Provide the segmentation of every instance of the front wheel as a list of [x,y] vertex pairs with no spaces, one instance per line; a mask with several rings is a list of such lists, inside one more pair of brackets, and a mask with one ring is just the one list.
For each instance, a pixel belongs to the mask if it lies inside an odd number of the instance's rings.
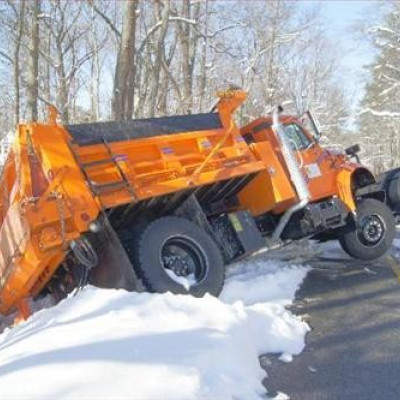
[[384,254],[391,246],[395,235],[395,222],[391,210],[383,203],[374,199],[365,199],[357,206],[354,228],[339,238],[339,242],[343,250],[349,255],[354,258],[365,260],[373,260],[378,258]]

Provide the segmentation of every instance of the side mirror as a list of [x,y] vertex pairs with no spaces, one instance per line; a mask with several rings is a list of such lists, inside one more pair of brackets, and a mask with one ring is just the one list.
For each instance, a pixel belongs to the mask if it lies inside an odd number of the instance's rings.
[[313,136],[316,142],[318,142],[320,139],[322,135],[322,132],[320,131],[318,126],[311,112],[311,111],[308,110],[306,113],[308,120],[311,126],[313,132]]
[[361,150],[359,144],[355,144],[355,145],[349,147],[345,149],[345,153],[349,156],[355,156]]
[[345,149],[345,153],[350,157],[354,157],[359,164],[360,161],[359,157],[357,154],[361,149],[358,143],[354,145],[349,147]]

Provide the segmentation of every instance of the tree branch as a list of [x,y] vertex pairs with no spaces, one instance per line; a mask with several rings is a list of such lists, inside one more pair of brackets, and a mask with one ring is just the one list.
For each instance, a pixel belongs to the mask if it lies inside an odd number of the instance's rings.
[[[144,47],[151,36],[163,25],[164,21],[160,20],[148,31],[146,36],[143,40],[137,52],[137,54],[139,54],[143,51]],[[198,23],[194,20],[176,16],[170,16],[168,19],[169,22],[174,21],[178,21],[193,25],[195,25]]]
[[12,66],[14,63],[13,59],[3,51],[1,49],[0,52],[0,56],[5,58]]
[[93,9],[105,22],[114,33],[117,37],[119,41],[121,38],[121,33],[116,27],[112,21],[95,5],[93,0],[89,0],[88,2]]

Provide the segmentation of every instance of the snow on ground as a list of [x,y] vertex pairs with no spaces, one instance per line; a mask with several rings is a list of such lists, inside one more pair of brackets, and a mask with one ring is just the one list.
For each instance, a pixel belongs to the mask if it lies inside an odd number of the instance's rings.
[[268,352],[281,353],[284,360],[290,361],[292,355],[300,353],[304,345],[304,337],[309,329],[306,323],[283,307],[290,303],[309,268],[260,259],[234,265],[228,272],[226,285],[220,299],[209,296],[199,299],[188,296],[167,294],[129,293],[122,290],[109,290],[87,287],[76,296],[67,299],[50,309],[39,311],[24,323],[0,335],[0,399],[152,399],[243,399],[247,400],[265,398],[265,389],[261,383],[266,374],[260,367],[259,356]]

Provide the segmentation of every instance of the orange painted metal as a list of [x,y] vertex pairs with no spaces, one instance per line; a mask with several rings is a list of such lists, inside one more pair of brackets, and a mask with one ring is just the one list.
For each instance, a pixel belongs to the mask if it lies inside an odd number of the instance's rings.
[[23,298],[25,299],[21,299],[17,306],[17,314],[14,319],[14,323],[15,325],[26,320],[31,314],[32,312],[30,303],[29,299]]
[[284,165],[278,157],[276,150],[273,149],[272,144],[268,141],[262,141],[251,144],[250,147],[255,155],[265,164],[266,168],[261,172],[238,194],[239,201],[242,207],[250,210],[253,215],[260,215],[273,210],[278,212],[287,208],[297,200],[297,196]]
[[[250,147],[258,158],[263,160],[266,166],[266,170],[258,175],[258,177],[245,187],[238,195],[242,207],[250,209],[254,215],[259,215],[269,211],[276,214],[281,214],[291,205],[299,201],[288,174],[277,137],[272,127],[272,118],[267,117],[258,119],[243,127],[240,131],[244,137],[250,135],[253,142]],[[332,197],[339,197],[352,213],[356,208],[352,187],[353,173],[361,168],[365,170],[365,166],[349,161],[344,154],[336,154],[322,147],[312,139],[311,134],[302,125],[298,118],[291,116],[282,116],[281,121],[284,125],[295,124],[299,126],[307,137],[313,142],[309,149],[299,150],[296,154],[311,195],[311,202],[317,201]],[[317,166],[320,173],[309,178],[306,167],[311,165]],[[260,145],[267,146],[261,149]]]
[[[13,148],[2,171],[0,204],[1,216],[0,237],[0,313],[9,313],[24,299],[39,293],[65,258],[69,243],[89,230],[89,224],[97,219],[103,208],[108,209],[175,192],[262,171],[265,167],[264,162],[255,156],[244,141],[232,118],[233,111],[245,100],[246,94],[240,91],[220,92],[217,108],[222,124],[222,129],[189,132],[109,143],[109,149],[105,144],[79,145],[74,143],[66,128],[57,124],[55,110],[51,110],[49,122],[44,124],[37,123],[19,126]],[[92,165],[85,169],[86,175],[80,167],[83,163]],[[103,189],[97,192],[92,191],[95,187]],[[114,185],[122,180],[124,185]],[[162,151],[167,147],[169,152]]]
[[[245,92],[234,90],[219,93],[217,108],[222,125],[220,129],[187,132],[106,143],[81,145],[74,143],[66,128],[56,123],[56,110],[51,108],[49,123],[20,125],[11,151],[1,173],[0,214],[0,313],[5,314],[23,306],[24,299],[34,296],[40,292],[64,260],[70,243],[89,230],[89,225],[98,218],[103,209],[109,209],[233,178],[253,174],[257,175],[238,195],[240,209],[248,209],[255,216],[268,212],[280,214],[298,200],[283,159],[279,143],[271,127],[271,118],[259,119],[239,130],[234,123],[232,115],[246,97]],[[349,162],[342,156],[335,156],[315,143],[313,147],[298,154],[304,164],[317,163],[322,176],[308,180],[313,202],[331,196],[339,196],[352,212],[355,208],[351,185],[352,174],[360,166]],[[283,117],[283,123],[300,123],[294,117]],[[248,145],[242,137],[252,134],[254,143]],[[253,129],[263,123],[265,127],[254,133]]]

